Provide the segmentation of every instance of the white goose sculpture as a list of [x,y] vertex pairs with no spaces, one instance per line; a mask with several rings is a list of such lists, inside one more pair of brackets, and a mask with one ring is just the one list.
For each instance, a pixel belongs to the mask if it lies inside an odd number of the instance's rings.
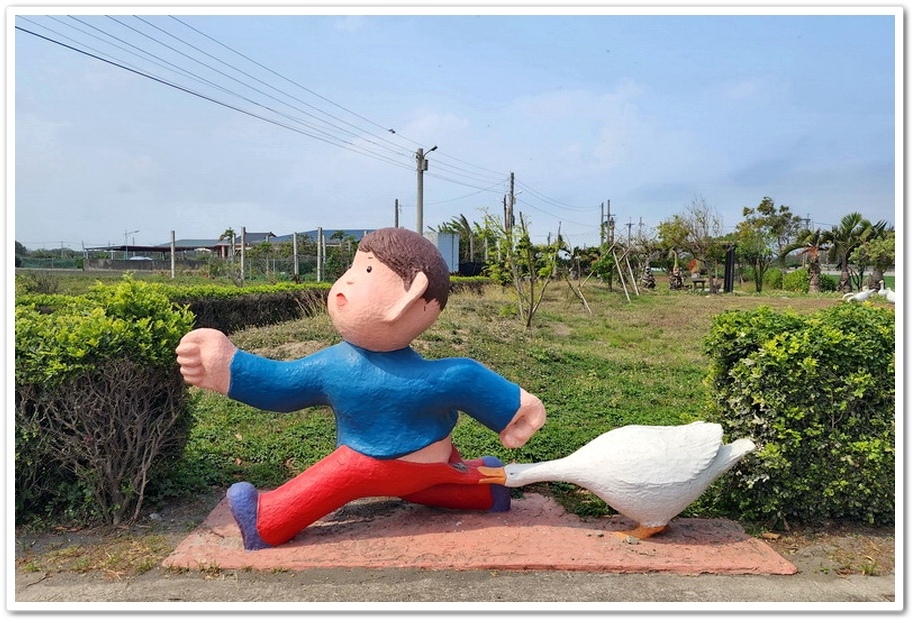
[[530,464],[512,463],[500,468],[479,468],[484,474],[493,477],[487,481],[517,487],[537,482],[568,482],[591,491],[622,515],[638,523],[635,529],[616,533],[620,538],[634,537],[642,539],[665,530],[669,522],[702,494],[712,482],[756,447],[750,439],[741,439],[726,445],[722,444],[722,428],[720,424],[698,421],[687,425],[673,426],[628,425],[606,432],[565,458]]
[[866,300],[876,293],[879,293],[879,290],[875,289],[870,289],[866,288],[859,292],[852,292],[844,294],[842,298],[846,301],[850,302],[854,301],[858,302],[862,302]]
[[884,280],[880,280],[880,288],[877,293],[877,294],[885,297],[889,303],[895,304],[895,294],[894,290],[886,288]]

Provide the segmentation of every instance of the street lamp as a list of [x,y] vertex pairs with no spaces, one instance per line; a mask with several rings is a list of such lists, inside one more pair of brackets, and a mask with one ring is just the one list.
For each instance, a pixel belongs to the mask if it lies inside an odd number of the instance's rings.
[[132,234],[139,233],[139,230],[129,232],[125,231],[124,235],[125,245],[124,243],[125,249],[125,259],[128,259],[128,236]]
[[422,148],[418,149],[416,153],[417,167],[417,223],[416,228],[418,233],[423,234],[423,172],[428,169],[428,162],[425,156],[438,148],[436,144],[424,153]]

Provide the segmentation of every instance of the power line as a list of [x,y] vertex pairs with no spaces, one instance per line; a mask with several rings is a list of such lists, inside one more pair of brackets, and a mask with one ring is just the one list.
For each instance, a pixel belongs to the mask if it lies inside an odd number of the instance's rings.
[[[372,121],[341,105],[282,75],[229,46],[217,40],[175,16],[169,16],[174,20],[227,50],[254,64],[275,76],[287,82],[352,115],[388,133],[392,130]],[[322,113],[342,122],[348,123],[334,116],[327,113]]]
[[559,216],[548,211],[538,207],[531,203],[521,199],[516,198],[516,203],[526,205],[539,212],[557,219],[560,221],[577,225],[584,226],[590,226],[590,225],[583,223],[567,219]]
[[413,169],[410,165],[346,143],[337,142],[265,116],[242,108],[156,76],[142,70],[133,68],[125,64],[73,46],[29,30],[17,25],[16,29],[111,65],[120,68],[191,95],[235,111],[329,144],[336,146],[408,169]]
[[[55,21],[124,52],[138,57],[167,71],[176,73],[195,82],[209,87],[280,116],[293,123],[301,124],[313,132],[318,132],[319,137],[308,131],[300,132],[308,136],[329,142],[342,140],[336,133],[345,133],[348,137],[368,142],[408,161],[416,144],[411,145],[411,153],[386,138],[380,142],[373,137],[355,133],[347,129],[290,104],[288,100],[293,100],[335,121],[362,132],[364,129],[305,101],[204,50],[187,40],[167,31],[160,26],[138,16],[138,20],[196,52],[284,96],[288,101],[283,101],[215,67],[211,64],[200,60],[174,46],[164,43],[158,38],[108,15],[111,21],[180,56],[241,85],[310,117],[325,125],[320,127],[256,101],[240,93],[236,89],[223,86],[190,69],[183,67],[84,20],[71,16],[71,19],[105,36],[108,40],[52,16]],[[440,176],[442,180],[484,190],[498,180],[505,180],[505,173],[497,172],[451,156],[442,149],[436,159],[438,167],[451,173]],[[169,16],[178,23],[218,45],[222,48],[298,88],[378,128],[385,127],[340,105],[297,82],[285,77],[246,55],[219,41],[177,17]],[[26,20],[75,43],[68,49],[87,53],[76,46],[80,45],[93,51],[89,55],[100,60],[104,60],[118,67],[131,69],[139,75],[155,79],[165,84],[178,87],[175,81],[153,73],[103,51],[86,45],[73,38],[31,20]],[[184,87],[186,91],[202,95],[211,101],[216,100],[214,96],[202,93],[199,88]],[[384,133],[396,135],[399,140],[409,140],[388,128]],[[243,110],[241,106],[229,103],[234,110]],[[370,147],[361,149],[382,156]],[[398,162],[402,168],[412,168],[407,163]],[[449,161],[457,162],[467,166],[452,165]],[[59,43],[51,38],[44,35],[45,40]],[[254,114],[264,120],[264,114]],[[344,147],[353,143],[344,143]],[[36,33],[20,28],[26,32]]]
[[[148,46],[141,46],[84,19],[69,15],[71,21],[81,24],[84,29],[53,16],[48,17],[83,36],[81,40],[24,17],[16,17],[55,35],[59,39],[16,25],[17,30],[204,100],[316,140],[408,170],[413,170],[413,146],[409,153],[400,143],[411,140],[385,125],[379,124],[285,76],[225,44],[176,16],[167,16],[185,28],[275,77],[348,114],[377,130],[384,131],[381,138],[369,133],[364,127],[333,114],[205,50],[187,37],[181,37],[143,17],[133,16],[157,34],[152,34],[111,16],[106,16],[110,22],[179,57],[169,61]],[[481,193],[497,192],[493,189],[507,183],[505,174],[450,156],[445,149],[437,153],[435,170],[426,172],[428,176],[453,184],[470,188],[477,192],[435,203],[455,201]],[[564,211],[589,211],[595,208],[571,205],[550,197],[526,184],[518,183],[533,201]],[[175,79],[123,59],[123,54],[128,54],[191,83],[180,84]],[[241,87],[293,111],[287,112],[240,92]],[[532,202],[522,200],[523,205],[559,220],[564,219]],[[213,78],[208,78],[188,67],[181,58],[216,74]],[[84,43],[86,36],[120,52],[105,51]],[[163,41],[161,35],[182,44],[184,50]],[[219,94],[204,92],[201,87],[214,90]],[[232,82],[220,84],[220,76]],[[252,85],[253,81],[272,92]],[[588,224],[567,221],[584,227]],[[227,70],[215,67],[215,62]],[[398,144],[389,138],[396,137]]]

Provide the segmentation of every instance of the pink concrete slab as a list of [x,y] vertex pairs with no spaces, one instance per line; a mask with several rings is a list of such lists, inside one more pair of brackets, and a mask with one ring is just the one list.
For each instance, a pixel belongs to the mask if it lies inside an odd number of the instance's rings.
[[387,498],[371,498],[351,503],[310,526],[290,542],[279,547],[247,552],[224,498],[201,525],[188,536],[162,564],[167,567],[272,570],[295,570],[337,567],[384,568],[543,570],[592,571],[619,573],[660,572],[687,575],[712,574],[796,574],[797,568],[760,540],[747,535],[736,521],[717,519],[675,518],[666,532],[644,540],[627,543],[609,533],[634,526],[622,516],[584,520],[567,512],[550,498],[527,492],[522,499],[512,499],[512,509],[505,513],[458,512],[430,508]]

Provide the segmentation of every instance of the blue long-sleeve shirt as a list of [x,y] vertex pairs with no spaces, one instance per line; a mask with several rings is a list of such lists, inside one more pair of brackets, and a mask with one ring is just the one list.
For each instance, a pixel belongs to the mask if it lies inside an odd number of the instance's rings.
[[460,410],[496,432],[502,431],[520,408],[520,388],[477,361],[466,358],[424,359],[410,347],[390,352],[367,351],[345,341],[306,357],[291,361],[276,361],[238,350],[231,363],[229,397],[264,410],[287,412],[321,404],[330,406],[336,415],[338,444],[379,459],[399,458],[449,436],[457,421]]

